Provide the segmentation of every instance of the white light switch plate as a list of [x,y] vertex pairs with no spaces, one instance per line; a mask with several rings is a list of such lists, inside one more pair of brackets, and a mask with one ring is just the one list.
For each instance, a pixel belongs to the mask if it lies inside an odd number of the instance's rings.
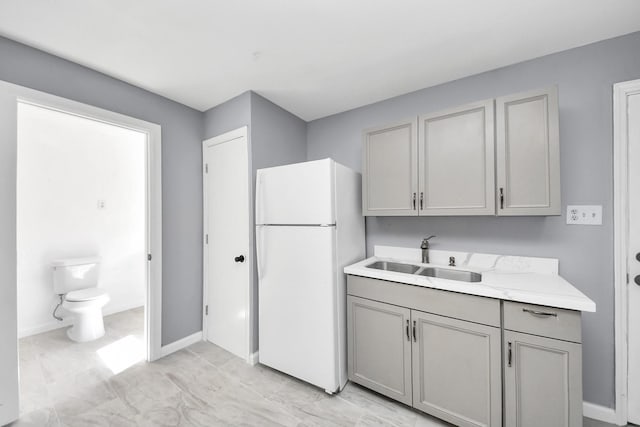
[[568,205],[567,208],[566,223],[572,225],[602,225],[602,205]]

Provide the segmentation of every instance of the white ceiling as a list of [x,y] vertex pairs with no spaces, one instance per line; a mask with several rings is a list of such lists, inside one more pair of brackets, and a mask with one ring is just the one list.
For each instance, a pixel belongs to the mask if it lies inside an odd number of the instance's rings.
[[0,5],[0,34],[89,67],[203,111],[248,90],[254,90],[305,120],[311,120],[433,85],[551,53],[640,30],[640,0],[181,0],[1,0]]

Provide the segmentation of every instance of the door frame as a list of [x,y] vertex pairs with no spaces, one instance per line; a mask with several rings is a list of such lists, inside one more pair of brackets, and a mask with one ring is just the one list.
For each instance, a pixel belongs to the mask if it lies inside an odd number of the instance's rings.
[[628,420],[628,343],[627,339],[628,329],[628,267],[627,263],[628,253],[627,235],[628,231],[628,150],[627,117],[628,97],[633,94],[640,94],[640,79],[631,81],[616,83],[613,87],[613,113],[614,124],[613,128],[614,156],[613,160],[614,168],[614,294],[615,304],[614,308],[615,350],[615,422],[619,425],[626,425]]
[[257,363],[257,354],[252,352],[252,345],[254,330],[254,311],[252,305],[254,298],[254,290],[252,284],[254,280],[253,220],[252,185],[252,174],[250,149],[248,134],[248,126],[244,126],[202,141],[202,166],[203,188],[203,237],[202,241],[203,249],[203,289],[202,312],[202,339],[206,341],[208,336],[208,330],[206,309],[209,296],[208,266],[209,246],[207,241],[209,232],[208,221],[208,199],[207,160],[206,151],[208,146],[218,145],[243,137],[248,159],[247,172],[249,176],[247,189],[248,205],[250,211],[248,216],[249,222],[247,231],[248,235],[249,249],[245,259],[249,269],[247,288],[246,312],[245,327],[247,343],[247,353],[244,358],[246,362],[253,365]]
[[147,276],[145,310],[145,356],[147,361],[151,362],[162,357],[161,347],[162,327],[162,196],[161,163],[161,126],[156,124],[86,104],[5,82],[0,82],[2,86],[15,94],[15,104],[17,109],[18,103],[24,103],[113,125],[147,134],[146,167],[146,243],[147,253],[152,255],[152,260],[147,262]]

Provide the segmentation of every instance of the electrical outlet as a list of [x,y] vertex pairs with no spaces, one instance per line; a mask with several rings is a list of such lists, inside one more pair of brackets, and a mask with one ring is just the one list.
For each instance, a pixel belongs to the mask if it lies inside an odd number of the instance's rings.
[[568,205],[567,208],[566,223],[572,225],[602,225],[602,205]]

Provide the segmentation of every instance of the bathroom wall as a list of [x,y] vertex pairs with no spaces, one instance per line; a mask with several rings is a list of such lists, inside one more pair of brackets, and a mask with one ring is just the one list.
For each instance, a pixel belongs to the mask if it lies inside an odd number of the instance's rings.
[[146,291],[146,246],[145,237],[146,135],[139,132],[27,104],[20,104],[18,110],[17,224],[17,249],[18,335],[25,336],[60,327],[72,319],[63,311],[66,322],[59,322],[52,317],[52,311],[59,300],[53,291],[51,261],[55,259],[94,256],[101,257],[99,287],[107,291],[112,300],[102,309],[105,315],[145,305]]
[[357,170],[361,169],[361,131],[365,128],[470,102],[536,88],[559,85],[561,165],[561,196],[564,211],[567,204],[603,204],[603,226],[584,226],[566,225],[564,215],[555,217],[371,217],[367,219],[367,251],[370,256],[374,245],[418,246],[422,237],[432,234],[439,236],[432,240],[433,248],[491,253],[551,257],[560,259],[560,274],[597,303],[597,312],[583,315],[583,362],[584,400],[609,407],[614,407],[614,335],[613,250],[612,85],[617,82],[640,78],[640,32],[554,54],[418,91],[310,122],[307,137],[309,159],[317,159],[329,156]]
[[[201,146],[203,131],[203,113],[137,87],[74,63],[5,38],[0,37],[0,80],[23,86],[126,115],[160,125],[162,134],[162,223],[163,255],[162,278],[162,346],[201,331],[202,281],[202,197]],[[15,183],[15,141],[0,138],[0,149],[2,162],[0,188],[0,279],[1,283],[15,283]],[[10,98],[0,98],[0,132],[10,131],[12,106]],[[0,329],[9,324],[2,323]]]

